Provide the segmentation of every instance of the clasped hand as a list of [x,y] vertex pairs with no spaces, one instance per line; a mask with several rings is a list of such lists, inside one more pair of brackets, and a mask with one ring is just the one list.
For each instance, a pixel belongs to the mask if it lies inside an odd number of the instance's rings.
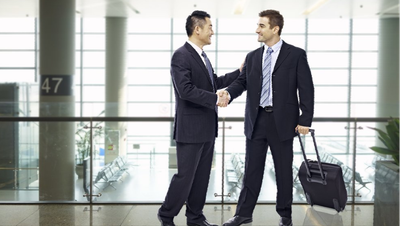
[[305,135],[309,133],[309,127],[298,125],[297,126],[295,129],[295,132],[297,132],[301,134]]
[[221,90],[217,91],[218,98],[218,102],[217,105],[220,107],[227,107],[228,103],[229,103],[230,99],[228,92],[225,90]]

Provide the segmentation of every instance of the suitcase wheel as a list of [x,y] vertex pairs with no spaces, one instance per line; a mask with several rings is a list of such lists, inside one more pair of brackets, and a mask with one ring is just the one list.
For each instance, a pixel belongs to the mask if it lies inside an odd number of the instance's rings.
[[337,199],[333,199],[334,210],[335,209],[338,213],[343,210],[341,209],[343,208],[341,208]]
[[308,193],[305,193],[306,197],[306,200],[309,205],[313,206],[313,204],[310,197]]

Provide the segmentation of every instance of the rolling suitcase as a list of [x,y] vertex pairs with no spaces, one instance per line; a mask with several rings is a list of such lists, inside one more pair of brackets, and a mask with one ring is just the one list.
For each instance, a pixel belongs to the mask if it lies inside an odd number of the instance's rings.
[[312,136],[317,158],[318,161],[308,160],[306,156],[303,144],[299,133],[298,136],[304,159],[300,167],[298,175],[300,181],[308,204],[312,206],[317,205],[335,209],[338,212],[344,210],[347,200],[347,191],[344,183],[342,170],[339,165],[327,163],[321,163],[315,139],[315,130],[310,129],[311,135]]

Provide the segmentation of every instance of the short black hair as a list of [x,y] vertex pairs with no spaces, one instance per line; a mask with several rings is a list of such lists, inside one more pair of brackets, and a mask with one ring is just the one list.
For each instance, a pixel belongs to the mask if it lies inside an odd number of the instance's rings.
[[186,32],[189,38],[193,33],[195,27],[198,26],[202,28],[203,28],[206,22],[206,18],[211,18],[209,14],[208,13],[204,11],[196,10],[197,11],[193,11],[192,14],[187,17],[186,24]]
[[284,23],[284,19],[282,15],[281,15],[279,11],[273,10],[265,10],[259,13],[259,17],[265,17],[269,18],[270,27],[271,29],[276,26],[280,27],[279,28],[278,34],[281,35],[282,30]]

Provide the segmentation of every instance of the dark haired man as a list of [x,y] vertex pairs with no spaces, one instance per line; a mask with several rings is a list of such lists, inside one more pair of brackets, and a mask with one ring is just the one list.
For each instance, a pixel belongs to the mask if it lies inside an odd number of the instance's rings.
[[293,139],[297,132],[307,134],[312,123],[314,107],[314,88],[312,78],[305,51],[301,49],[286,43],[280,37],[284,22],[282,15],[276,10],[266,10],[259,13],[259,19],[256,31],[258,35],[258,41],[264,43],[263,47],[258,48],[247,55],[242,72],[238,79],[222,92],[233,100],[247,90],[245,118],[246,153],[245,162],[245,174],[235,216],[223,224],[223,226],[238,226],[242,224],[252,222],[252,216],[261,188],[267,151],[270,146],[274,164],[277,188],[276,212],[281,216],[279,226],[292,226],[292,195],[293,181],[292,174],[293,152]]
[[174,127],[174,138],[176,142],[177,160],[178,171],[173,177],[164,201],[158,212],[158,216],[162,226],[174,226],[173,219],[177,215],[186,201],[186,208],[187,226],[214,226],[215,224],[209,223],[203,213],[203,208],[205,203],[213,156],[215,137],[217,136],[218,124],[217,105],[227,101],[217,96],[216,91],[229,85],[239,76],[239,69],[220,77],[214,74],[211,64],[203,50],[203,46],[211,44],[211,36],[214,34],[209,14],[203,11],[195,11],[187,17],[186,26],[188,41],[174,52],[171,61],[171,74],[174,87],[176,101]]

